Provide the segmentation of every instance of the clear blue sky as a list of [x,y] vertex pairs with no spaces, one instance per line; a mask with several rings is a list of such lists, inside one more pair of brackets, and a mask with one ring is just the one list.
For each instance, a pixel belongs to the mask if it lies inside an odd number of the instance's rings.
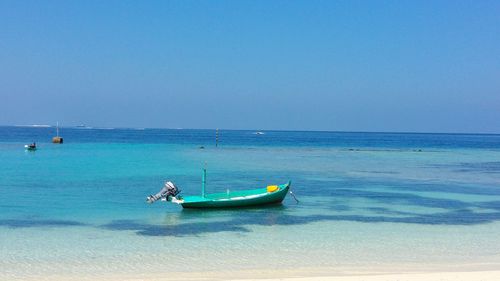
[[112,127],[138,127],[317,130],[449,132],[473,132],[500,133],[500,1],[64,1],[0,1],[0,124],[54,124],[58,121],[67,126],[83,123],[93,126]]

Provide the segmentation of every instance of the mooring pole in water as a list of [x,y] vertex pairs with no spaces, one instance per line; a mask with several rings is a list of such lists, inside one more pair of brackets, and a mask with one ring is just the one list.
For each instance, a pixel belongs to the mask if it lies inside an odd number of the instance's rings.
[[218,127],[216,130],[216,147],[218,147]]
[[205,197],[205,193],[206,177],[206,169],[204,166],[203,170],[202,181],[202,197]]

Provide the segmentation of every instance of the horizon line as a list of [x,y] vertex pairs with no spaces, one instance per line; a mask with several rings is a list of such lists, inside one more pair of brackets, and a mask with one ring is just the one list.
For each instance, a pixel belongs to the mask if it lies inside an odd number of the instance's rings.
[[[297,130],[287,129],[242,129],[220,128],[180,128],[158,127],[107,127],[101,126],[95,127],[86,125],[82,129],[92,130],[90,129],[101,130],[126,129],[143,130],[149,129],[156,130],[208,130],[239,131],[243,131],[284,132],[301,132],[346,133],[368,133],[391,134],[432,134],[455,135],[500,135],[500,132],[496,133],[476,132],[437,132],[399,131],[357,131],[335,130],[307,130],[301,129]],[[36,128],[53,128],[58,127],[55,125],[39,124],[19,125],[21,124],[11,125],[6,125],[2,124],[0,127],[13,127]],[[78,128],[78,124],[73,126],[59,126],[59,128],[69,128],[73,129]]]

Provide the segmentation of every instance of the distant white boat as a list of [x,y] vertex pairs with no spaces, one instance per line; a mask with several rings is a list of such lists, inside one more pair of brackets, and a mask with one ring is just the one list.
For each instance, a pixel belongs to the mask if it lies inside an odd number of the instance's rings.
[[259,131],[253,133],[256,135],[263,135],[266,133]]
[[90,127],[83,124],[82,124],[75,126],[76,128],[83,129],[93,129],[93,127]]

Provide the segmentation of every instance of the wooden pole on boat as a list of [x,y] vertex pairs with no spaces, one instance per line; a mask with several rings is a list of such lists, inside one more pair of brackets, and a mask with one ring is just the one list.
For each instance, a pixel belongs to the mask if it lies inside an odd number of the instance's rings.
[[205,193],[206,177],[206,169],[204,166],[203,170],[202,181],[202,197],[205,197]]
[[57,134],[56,136],[52,138],[52,142],[54,143],[61,144],[63,143],[63,138],[59,136],[59,125],[57,120],[56,129],[56,134]]

